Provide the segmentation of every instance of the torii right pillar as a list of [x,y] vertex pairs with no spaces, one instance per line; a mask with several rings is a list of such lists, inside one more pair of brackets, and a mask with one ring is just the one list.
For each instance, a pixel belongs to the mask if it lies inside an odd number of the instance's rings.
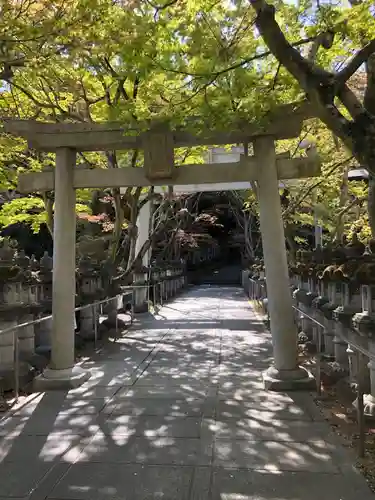
[[276,391],[310,389],[314,387],[315,383],[311,375],[304,369],[298,366],[297,343],[297,329],[294,316],[288,270],[285,241],[278,181],[274,140],[270,137],[258,137],[254,142],[254,154],[258,162],[258,195],[260,214],[260,225],[265,266],[268,297],[268,306],[274,355],[274,364],[262,375],[266,389]]

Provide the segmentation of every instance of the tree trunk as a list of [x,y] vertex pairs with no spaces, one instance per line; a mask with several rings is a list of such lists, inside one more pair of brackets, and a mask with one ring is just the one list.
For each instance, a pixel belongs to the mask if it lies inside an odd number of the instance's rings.
[[[349,168],[347,166],[344,171],[341,185],[340,190],[340,199],[339,204],[340,210],[344,208],[348,201],[348,172]],[[339,243],[343,243],[345,228],[345,216],[343,213],[342,217],[339,217],[337,222],[336,229],[335,241]]]
[[116,188],[117,189],[113,189],[113,193],[115,212],[115,220],[112,238],[111,249],[111,259],[113,263],[115,263],[118,250],[121,237],[124,220],[124,210],[122,204],[120,190]]
[[251,224],[251,218],[252,216],[251,211],[246,211],[248,212],[243,212],[244,227],[245,249],[245,255],[244,257],[246,262],[250,262],[254,260],[254,256],[255,256],[252,239]]
[[50,197],[50,193],[45,192],[43,197],[44,199],[45,208],[46,212],[46,225],[50,234],[52,239],[53,239],[54,226],[54,215],[53,208],[54,200]]
[[129,231],[129,253],[128,260],[126,268],[128,270],[131,264],[135,259],[136,246],[138,235],[137,219],[139,213],[138,204],[141,193],[142,188],[137,187],[132,195],[131,208],[130,220]]

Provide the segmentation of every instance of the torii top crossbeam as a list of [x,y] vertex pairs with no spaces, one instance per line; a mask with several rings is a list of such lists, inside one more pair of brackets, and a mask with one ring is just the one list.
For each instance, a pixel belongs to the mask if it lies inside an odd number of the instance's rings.
[[[144,149],[145,145],[149,140],[149,132],[142,132],[142,129],[131,126],[127,127],[118,123],[46,123],[28,120],[9,120],[5,119],[4,132],[24,137],[28,140],[30,148],[38,150],[53,151],[62,147],[68,147],[82,152],[87,151],[96,151],[138,149]],[[170,134],[175,148],[204,145],[234,144],[247,142],[253,137],[261,135],[269,135],[276,139],[285,139],[296,137],[300,134],[303,121],[311,116],[311,106],[306,102],[280,106],[255,122],[247,122],[240,120],[227,124],[225,129],[214,130],[208,125],[204,128],[204,124],[199,126],[199,132],[194,134],[190,131],[178,128]],[[166,133],[168,129],[167,124],[159,124],[160,133]],[[151,123],[148,127],[142,127],[151,129],[156,125]],[[192,119],[191,124],[194,128],[194,120]]]
[[[251,123],[236,123],[228,124],[228,130],[204,130],[196,134],[186,130],[178,129],[173,131],[165,125],[159,125],[135,135],[136,131],[116,124],[95,124],[69,123],[55,124],[17,120],[5,120],[4,128],[5,132],[23,137],[28,141],[29,147],[45,151],[56,151],[67,148],[77,151],[102,151],[109,150],[144,149],[144,168],[94,169],[76,169],[74,173],[74,188],[100,188],[134,186],[168,185],[175,184],[183,185],[225,182],[244,182],[257,179],[257,162],[254,157],[242,157],[240,162],[203,165],[186,165],[176,168],[174,161],[174,148],[188,146],[223,144],[248,143],[261,136],[268,136],[275,140],[297,137],[301,132],[303,121],[311,116],[309,106],[304,103],[298,105],[292,104],[279,107],[255,125]],[[284,157],[277,158],[277,174],[279,179],[291,179],[315,176],[320,172],[316,161],[304,158],[289,159]],[[21,174],[19,178],[19,188],[20,192],[48,191],[54,189],[54,171],[38,173]]]

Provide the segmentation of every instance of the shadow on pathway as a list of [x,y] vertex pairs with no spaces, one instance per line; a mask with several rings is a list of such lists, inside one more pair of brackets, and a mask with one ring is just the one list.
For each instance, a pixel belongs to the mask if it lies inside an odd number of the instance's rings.
[[352,459],[317,411],[310,394],[269,393],[262,389],[261,373],[272,361],[270,337],[254,314],[240,288],[203,286],[191,290],[159,311],[156,317],[145,316],[139,329],[133,329],[108,351],[83,364],[92,371],[92,378],[81,388],[72,391],[36,395],[29,403],[0,421],[0,500],[194,500],[369,500],[375,498],[352,465]]

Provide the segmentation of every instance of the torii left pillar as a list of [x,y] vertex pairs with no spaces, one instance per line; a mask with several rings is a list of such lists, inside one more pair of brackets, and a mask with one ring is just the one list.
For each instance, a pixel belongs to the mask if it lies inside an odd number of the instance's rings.
[[52,326],[52,348],[50,365],[41,375],[34,380],[36,390],[42,392],[48,390],[59,390],[68,389],[80,386],[90,378],[90,373],[75,365],[75,302],[76,288],[75,273],[76,215],[75,208],[76,198],[74,186],[74,171],[76,159],[76,151],[66,148],[60,148],[56,153],[55,182],[54,240],[53,263]]

